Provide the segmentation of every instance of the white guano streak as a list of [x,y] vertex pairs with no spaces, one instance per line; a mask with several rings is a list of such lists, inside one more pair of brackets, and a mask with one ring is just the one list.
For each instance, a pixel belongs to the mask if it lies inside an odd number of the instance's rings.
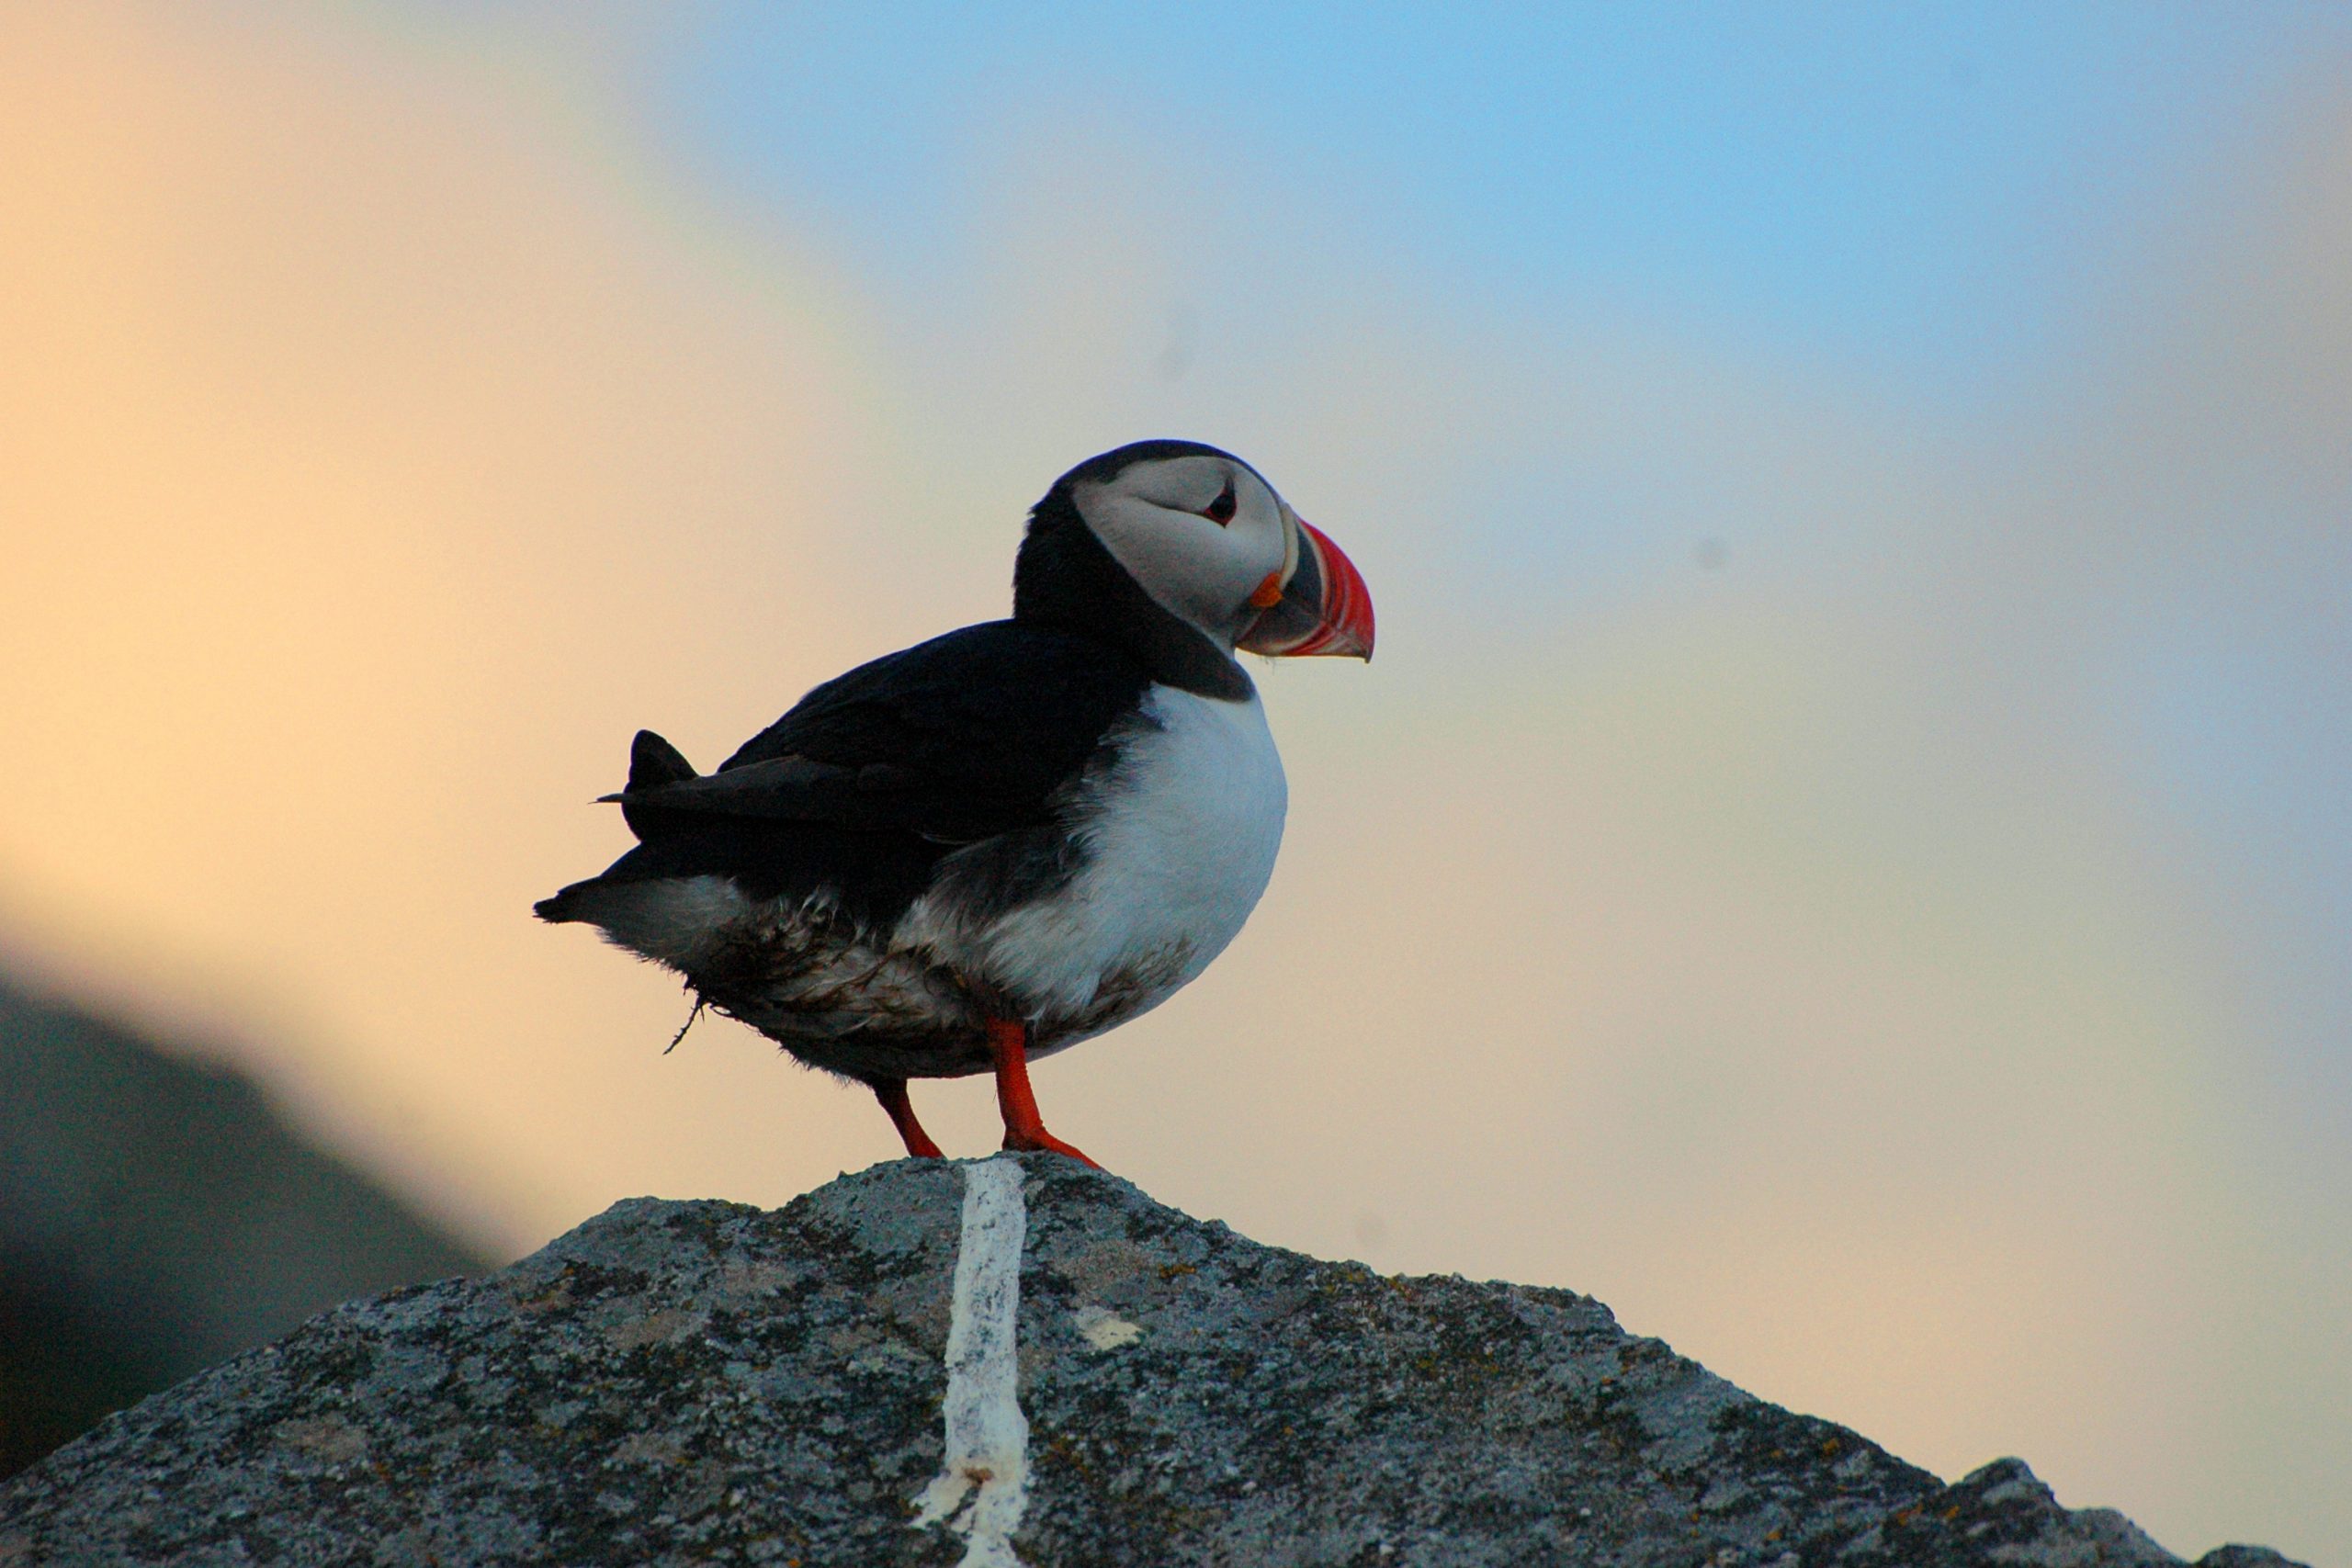
[[1016,1343],[1020,1268],[1027,1229],[1022,1168],[1015,1160],[999,1157],[966,1167],[961,1236],[955,1275],[946,1355],[944,1469],[920,1497],[916,1528],[944,1524],[967,1538],[959,1568],[1020,1568],[1010,1540],[1025,1510],[1027,1424],[1018,1403]]

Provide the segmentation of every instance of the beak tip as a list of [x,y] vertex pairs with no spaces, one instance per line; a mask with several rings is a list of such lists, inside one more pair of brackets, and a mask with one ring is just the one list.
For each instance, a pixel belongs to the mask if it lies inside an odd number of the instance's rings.
[[1324,626],[1327,633],[1321,646],[1301,650],[1358,658],[1369,664],[1375,642],[1375,623],[1371,593],[1359,570],[1329,536],[1301,518],[1300,526],[1312,537],[1323,563],[1325,580]]

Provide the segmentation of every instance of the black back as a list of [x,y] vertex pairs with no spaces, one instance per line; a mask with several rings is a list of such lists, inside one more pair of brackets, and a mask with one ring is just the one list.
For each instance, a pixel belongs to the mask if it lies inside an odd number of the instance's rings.
[[1068,862],[1046,844],[1068,837],[1056,818],[1058,793],[1088,765],[1119,721],[1137,714],[1150,675],[1125,650],[1062,628],[1003,620],[964,628],[862,666],[818,687],[708,776],[678,775],[685,761],[657,737],[641,737],[634,750],[631,787],[617,797],[641,843],[599,878],[605,882],[707,874],[726,875],[753,897],[831,895],[850,918],[873,926],[892,923],[931,882],[939,860],[961,847],[1007,835],[1033,853],[988,873],[997,898],[1029,895]]

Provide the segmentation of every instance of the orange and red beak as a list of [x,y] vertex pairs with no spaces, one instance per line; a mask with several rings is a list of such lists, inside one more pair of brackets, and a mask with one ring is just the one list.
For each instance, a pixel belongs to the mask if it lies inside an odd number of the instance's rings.
[[1296,528],[1297,561],[1278,599],[1261,613],[1238,642],[1238,649],[1269,656],[1295,657],[1324,655],[1371,658],[1374,641],[1374,615],[1371,596],[1362,575],[1334,542],[1310,525],[1289,514]]

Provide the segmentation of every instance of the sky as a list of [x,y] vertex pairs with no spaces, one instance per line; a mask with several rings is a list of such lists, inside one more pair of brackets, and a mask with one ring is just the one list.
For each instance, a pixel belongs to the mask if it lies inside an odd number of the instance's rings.
[[[897,1151],[874,1107],[714,1020],[662,1055],[686,1007],[673,982],[526,909],[625,846],[600,795],[647,724],[707,767],[826,675],[1002,607],[1021,515],[1063,468],[1140,435],[1205,438],[1245,455],[1363,569],[1382,615],[1378,662],[1259,669],[1294,795],[1282,867],[1244,937],[1180,998],[1037,1073],[1050,1124],[1164,1201],[1321,1256],[1577,1288],[1762,1396],[1846,1422],[1946,1476],[2021,1452],[2071,1506],[2118,1506],[2180,1552],[2258,1539],[2322,1565],[2352,1563],[2340,1460],[2352,1413],[2352,13],[2316,5],[1405,8],[155,6],[11,8],[0,28],[0,955],[254,1071],[322,1135],[488,1245],[514,1255],[636,1192],[775,1202]],[[951,1153],[993,1144],[985,1084],[917,1086]]]

